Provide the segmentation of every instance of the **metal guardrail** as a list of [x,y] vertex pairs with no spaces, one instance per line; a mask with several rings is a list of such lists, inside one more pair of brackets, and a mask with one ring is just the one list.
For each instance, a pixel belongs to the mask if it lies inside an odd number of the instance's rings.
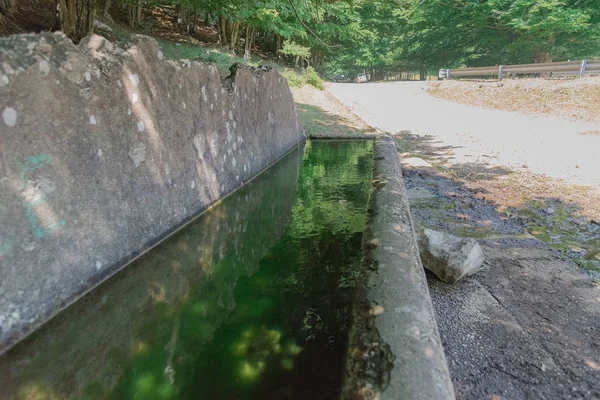
[[456,69],[440,69],[439,74],[439,78],[451,79],[453,77],[478,76],[486,76],[497,75],[499,80],[502,80],[505,75],[512,74],[553,73],[560,73],[560,75],[573,75],[583,77],[586,73],[595,74],[600,74],[600,60],[580,60],[578,61],[571,61],[547,63],[512,65],[503,65],[487,67],[464,68]]

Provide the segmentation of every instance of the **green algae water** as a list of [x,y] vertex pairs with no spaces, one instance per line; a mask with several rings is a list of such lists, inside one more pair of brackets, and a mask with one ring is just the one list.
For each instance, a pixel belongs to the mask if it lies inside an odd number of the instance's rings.
[[316,141],[294,150],[277,164],[77,302],[0,358],[0,399],[338,399],[339,395],[353,289],[361,258],[361,244],[372,164],[372,143],[368,141]]

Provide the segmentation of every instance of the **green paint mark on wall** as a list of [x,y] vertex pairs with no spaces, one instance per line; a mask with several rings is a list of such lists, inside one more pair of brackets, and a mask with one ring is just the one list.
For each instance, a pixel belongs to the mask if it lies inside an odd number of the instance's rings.
[[[40,226],[38,223],[38,218],[34,208],[41,204],[47,203],[47,197],[44,194],[37,199],[32,201],[25,201],[24,205],[26,209],[26,214],[32,233],[35,238],[42,238],[47,234],[62,228],[65,224],[64,220],[49,224],[45,226]],[[27,174],[33,171],[48,165],[52,160],[51,156],[44,154],[36,154],[28,157],[24,160],[20,162],[19,169],[20,182],[23,188],[25,189]]]
[[30,156],[26,159],[20,163],[19,167],[20,175],[20,181],[23,186],[23,188],[25,184],[25,180],[27,173],[32,171],[43,167],[47,165],[51,162],[51,156],[44,154],[36,154]]
[[14,240],[9,238],[10,239],[0,239],[0,257],[12,250],[14,246]]

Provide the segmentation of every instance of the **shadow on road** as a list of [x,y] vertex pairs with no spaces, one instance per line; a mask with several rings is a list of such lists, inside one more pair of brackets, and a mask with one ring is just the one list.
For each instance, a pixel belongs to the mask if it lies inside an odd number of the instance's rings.
[[321,136],[334,137],[360,136],[365,135],[373,134],[377,133],[370,127],[358,128],[350,121],[341,116],[327,111],[322,108],[306,104],[296,103],[299,113],[300,120],[305,129],[307,134],[312,137],[317,137]]

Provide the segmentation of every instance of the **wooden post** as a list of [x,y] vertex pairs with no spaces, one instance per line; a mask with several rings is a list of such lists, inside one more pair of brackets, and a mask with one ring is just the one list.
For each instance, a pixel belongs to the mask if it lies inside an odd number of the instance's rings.
[[580,70],[580,78],[584,76],[585,74],[587,64],[587,60],[582,60]]

